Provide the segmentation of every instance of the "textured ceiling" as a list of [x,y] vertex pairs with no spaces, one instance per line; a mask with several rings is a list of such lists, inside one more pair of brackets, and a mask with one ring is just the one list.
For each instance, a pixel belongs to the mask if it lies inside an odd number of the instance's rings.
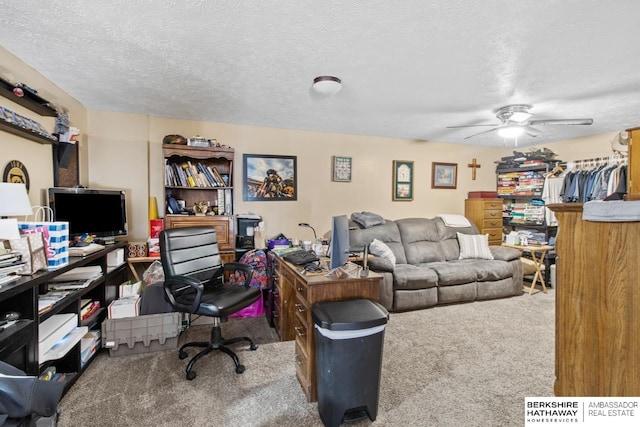
[[[0,1],[0,44],[90,109],[139,113],[160,117],[377,136],[501,147],[505,142],[494,132],[463,139],[488,128],[447,129],[447,126],[496,123],[495,110],[509,103],[533,104],[534,119],[594,118],[592,126],[543,126],[538,137],[521,136],[519,145],[524,146],[611,132],[640,125],[640,2],[633,0],[603,1],[581,0],[495,0],[309,1],[305,0],[257,1],[170,0],[166,1],[122,0]],[[329,99],[316,96],[310,90],[314,76],[331,74],[343,79],[343,90]],[[0,75],[19,81],[19,76],[13,76],[0,65]]]

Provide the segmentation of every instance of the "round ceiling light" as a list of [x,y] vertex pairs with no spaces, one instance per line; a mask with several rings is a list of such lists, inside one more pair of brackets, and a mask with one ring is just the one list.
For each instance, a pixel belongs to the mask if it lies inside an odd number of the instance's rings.
[[313,81],[313,89],[318,93],[324,95],[333,95],[340,91],[342,86],[341,81],[338,77],[332,76],[318,76]]
[[508,126],[498,129],[498,133],[501,137],[506,138],[515,138],[522,135],[524,131],[523,127],[519,126]]

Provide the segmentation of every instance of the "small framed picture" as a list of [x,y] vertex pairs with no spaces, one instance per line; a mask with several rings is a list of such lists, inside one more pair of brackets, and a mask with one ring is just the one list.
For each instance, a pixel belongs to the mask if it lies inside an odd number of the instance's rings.
[[413,201],[413,171],[414,161],[393,160],[393,188],[392,201]]
[[343,156],[332,156],[332,180],[335,182],[350,182],[352,178],[352,158]]
[[457,189],[457,163],[442,163],[432,162],[432,179],[431,188],[436,189]]

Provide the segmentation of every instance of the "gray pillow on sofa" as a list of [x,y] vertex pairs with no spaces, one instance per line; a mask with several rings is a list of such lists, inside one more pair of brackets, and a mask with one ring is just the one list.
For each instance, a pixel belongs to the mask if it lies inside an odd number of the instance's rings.
[[364,211],[359,213],[352,213],[350,218],[364,228],[368,228],[385,223],[385,221],[383,217],[377,214],[369,212]]

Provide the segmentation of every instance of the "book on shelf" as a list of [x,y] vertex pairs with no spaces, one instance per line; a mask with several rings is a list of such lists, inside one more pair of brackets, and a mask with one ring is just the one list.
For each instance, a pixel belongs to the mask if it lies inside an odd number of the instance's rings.
[[100,301],[92,301],[91,303],[87,305],[83,308],[81,310],[80,317],[81,315],[81,320],[85,320],[92,316],[93,314],[99,310],[101,306]]

